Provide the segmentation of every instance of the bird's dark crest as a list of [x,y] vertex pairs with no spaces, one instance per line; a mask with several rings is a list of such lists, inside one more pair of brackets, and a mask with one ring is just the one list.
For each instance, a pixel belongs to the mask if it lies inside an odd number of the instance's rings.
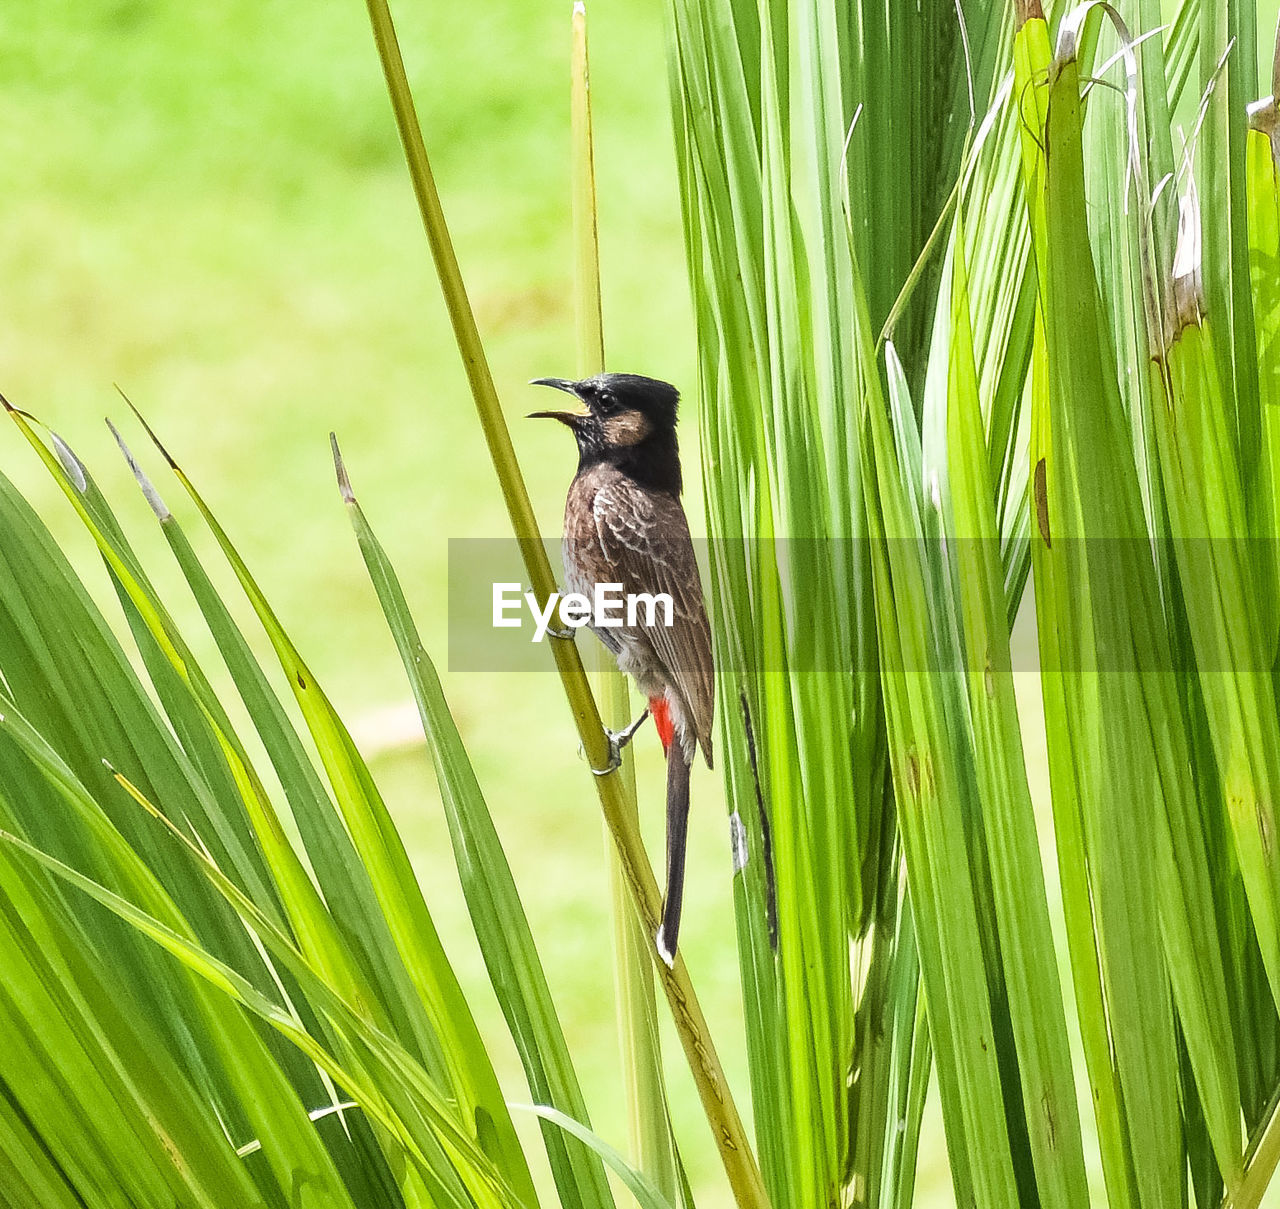
[[576,393],[593,413],[604,416],[627,410],[639,410],[659,426],[676,426],[678,414],[679,393],[675,387],[663,381],[631,373],[603,373],[576,383]]

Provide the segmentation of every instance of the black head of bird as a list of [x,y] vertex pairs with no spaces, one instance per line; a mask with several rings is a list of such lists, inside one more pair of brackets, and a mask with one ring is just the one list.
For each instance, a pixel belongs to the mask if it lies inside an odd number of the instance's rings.
[[579,451],[579,473],[599,463],[610,463],[646,487],[679,495],[682,486],[676,430],[679,394],[671,384],[639,375],[622,373],[606,373],[578,381],[553,378],[536,379],[530,384],[549,386],[574,395],[586,406],[584,411],[538,411],[529,418],[557,418],[573,431]]

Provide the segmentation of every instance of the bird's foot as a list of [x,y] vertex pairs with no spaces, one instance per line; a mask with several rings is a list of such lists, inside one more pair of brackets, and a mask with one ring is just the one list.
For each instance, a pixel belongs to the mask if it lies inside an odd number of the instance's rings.
[[620,751],[629,744],[640,727],[649,716],[650,710],[646,707],[638,717],[626,727],[618,732],[606,731],[612,741]]
[[638,718],[621,731],[613,731],[606,728],[605,733],[608,743],[608,760],[605,767],[598,769],[594,767],[590,770],[597,776],[606,776],[617,770],[621,766],[623,749],[629,744],[640,727],[649,715],[647,707]]

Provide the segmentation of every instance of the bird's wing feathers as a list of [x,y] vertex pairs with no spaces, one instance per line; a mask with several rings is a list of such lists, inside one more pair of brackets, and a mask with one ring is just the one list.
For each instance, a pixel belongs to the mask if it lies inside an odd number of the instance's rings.
[[646,491],[622,476],[600,487],[593,500],[593,513],[601,550],[626,592],[667,593],[672,599],[672,626],[665,626],[659,612],[653,625],[638,624],[634,629],[646,637],[690,709],[698,741],[710,764],[714,692],[711,642],[699,574],[686,518],[677,497]]

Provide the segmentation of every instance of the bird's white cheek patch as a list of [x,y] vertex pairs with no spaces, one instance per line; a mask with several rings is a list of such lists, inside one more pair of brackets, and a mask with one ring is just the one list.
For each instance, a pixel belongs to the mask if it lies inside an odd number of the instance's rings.
[[631,446],[639,443],[651,434],[652,427],[648,419],[641,412],[629,411],[620,415],[612,417],[605,421],[603,428],[606,441],[611,446]]

